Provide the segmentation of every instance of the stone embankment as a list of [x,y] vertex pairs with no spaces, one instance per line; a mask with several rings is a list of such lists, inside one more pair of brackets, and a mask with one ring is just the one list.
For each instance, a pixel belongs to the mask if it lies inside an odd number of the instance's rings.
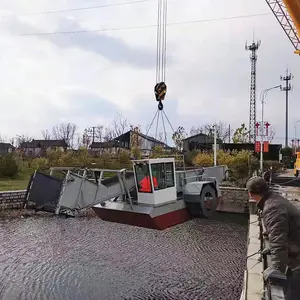
[[24,201],[26,194],[26,190],[19,190],[15,191],[8,191],[0,192],[0,210],[10,210],[19,209],[23,208]]

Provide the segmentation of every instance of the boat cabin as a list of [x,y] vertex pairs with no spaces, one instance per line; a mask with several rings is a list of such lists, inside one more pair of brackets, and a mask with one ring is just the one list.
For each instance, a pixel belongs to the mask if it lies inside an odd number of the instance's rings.
[[175,162],[174,158],[157,158],[155,159],[151,159],[135,160],[133,163],[134,167],[134,171],[135,181],[137,193],[138,203],[153,206],[157,206],[172,202],[177,200],[177,191],[175,175]]

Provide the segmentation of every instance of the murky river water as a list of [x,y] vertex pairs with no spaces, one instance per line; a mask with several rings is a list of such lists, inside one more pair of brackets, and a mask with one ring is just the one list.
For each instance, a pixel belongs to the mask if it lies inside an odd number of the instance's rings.
[[29,300],[33,299],[50,300],[63,299],[80,300],[89,299],[93,300],[146,299],[185,299],[234,300],[240,297],[246,253],[247,224],[243,224],[197,219],[174,227],[164,231],[158,231],[118,224],[104,222],[97,218],[81,218],[69,219],[52,217],[5,220],[0,220],[0,300]]

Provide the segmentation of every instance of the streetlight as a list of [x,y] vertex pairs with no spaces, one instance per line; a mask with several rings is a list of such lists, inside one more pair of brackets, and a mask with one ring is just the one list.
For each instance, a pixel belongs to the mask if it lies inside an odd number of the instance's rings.
[[262,173],[263,171],[263,151],[264,133],[264,101],[269,91],[277,88],[281,88],[281,85],[279,85],[263,90],[260,95],[261,104],[262,108],[261,123],[262,129],[260,151],[260,169]]
[[294,136],[295,144],[294,146],[295,150],[295,154],[296,153],[297,147],[296,147],[297,133],[297,124],[298,122],[299,124],[300,120],[297,120],[294,124]]

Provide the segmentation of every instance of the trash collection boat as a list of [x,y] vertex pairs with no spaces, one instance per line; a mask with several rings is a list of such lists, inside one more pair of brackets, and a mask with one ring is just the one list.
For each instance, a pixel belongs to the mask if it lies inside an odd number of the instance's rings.
[[[97,169],[82,169],[75,171],[70,168],[52,168],[50,176],[36,171],[32,177],[26,201],[34,202],[38,209],[46,209],[57,214],[66,214],[75,216],[78,211],[91,207],[102,220],[162,230],[189,220],[197,215],[209,218],[215,214],[220,195],[219,184],[225,179],[227,172],[227,166],[220,166],[179,171],[175,169],[175,158],[157,158],[153,159],[133,160],[133,171]],[[53,176],[54,171],[65,172],[64,180]],[[105,178],[105,173],[113,173],[117,174],[110,178]]]

